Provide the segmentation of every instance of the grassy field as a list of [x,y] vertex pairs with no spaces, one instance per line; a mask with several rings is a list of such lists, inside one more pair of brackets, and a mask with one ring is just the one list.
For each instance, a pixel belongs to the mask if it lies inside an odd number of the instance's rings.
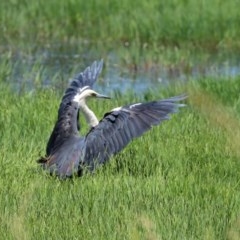
[[[238,1],[233,0],[225,1],[221,0],[201,1],[190,0],[150,1],[132,1],[124,0],[120,2],[115,0],[111,1],[90,1],[75,0],[61,1],[51,0],[47,2],[31,0],[27,1],[4,0],[0,2],[0,81],[13,80],[18,84],[21,80],[26,87],[33,88],[40,87],[44,84],[53,84],[54,80],[61,78],[64,80],[96,59],[103,58],[107,69],[117,66],[122,75],[127,72],[127,76],[132,79],[136,78],[136,73],[140,75],[147,73],[149,77],[158,78],[159,71],[163,69],[176,77],[176,72],[180,77],[181,73],[190,75],[196,71],[196,66],[203,75],[206,66],[229,63],[239,68],[240,32],[240,17],[238,9]],[[50,73],[47,69],[53,69]],[[17,86],[21,90],[23,86]]]
[[[1,110],[0,119],[1,136],[0,141],[0,167],[1,171],[0,178],[1,193],[0,198],[0,239],[219,239],[227,239],[236,240],[240,238],[240,186],[239,177],[240,103],[237,89],[240,89],[240,78],[234,79],[205,79],[167,90],[147,93],[142,97],[147,101],[185,92],[189,93],[188,105],[170,120],[155,128],[129,145],[124,151],[99,170],[93,176],[89,175],[66,181],[61,181],[50,176],[37,167],[35,160],[44,153],[46,142],[54,124],[61,95],[55,91],[50,89],[21,94],[14,94],[2,82],[0,91],[1,99],[0,106]],[[111,101],[92,101],[90,105],[99,117],[113,107],[139,100],[136,96],[130,94],[127,98],[119,96]]]
[[51,0],[46,3],[45,1],[26,0],[14,1],[1,0],[0,9],[1,42],[13,48],[17,46],[23,49],[31,48],[35,49],[42,45],[51,48],[55,45],[61,46],[64,41],[68,46],[73,44],[80,49],[86,47],[86,45],[93,45],[97,48],[98,44],[102,47],[109,50],[117,47],[122,44],[126,46],[140,46],[144,48],[148,46],[154,49],[159,45],[177,47],[194,47],[207,48],[212,50],[221,49],[240,49],[240,31],[239,27],[240,21],[240,17],[238,9],[239,2],[234,0],[225,1],[223,0],[200,1],[190,0],[179,0],[161,1],[157,0],[147,1],[131,1],[125,0],[121,1],[99,1],[91,0],[87,1],[77,0],[63,1]]
[[64,80],[96,59],[104,58],[106,69],[111,69],[116,66],[122,77],[127,71],[127,77],[134,79],[148,73],[147,79],[151,78],[158,79],[160,70],[167,71],[168,77],[179,77],[183,74],[190,76],[196,72],[196,68],[204,75],[207,66],[220,64],[224,65],[228,64],[239,67],[240,33],[239,27],[240,23],[240,17],[238,9],[238,1],[232,0],[227,1],[219,0],[203,1],[187,0],[180,0],[161,1],[157,0],[147,1],[97,1],[91,0],[87,1],[77,0],[60,1],[52,0],[47,2],[31,0],[27,1],[4,0],[0,2],[0,81],[14,81],[16,89],[22,91],[22,88],[36,89],[44,84],[53,84],[56,79]]
[[[240,25],[239,3],[235,0],[210,0],[130,1],[126,0],[118,1],[70,0],[66,1],[0,0],[0,152],[0,240],[24,239],[127,239],[132,240],[139,239],[236,240],[240,240],[240,152],[239,148],[240,136],[240,79],[239,75]],[[68,78],[94,60],[102,58],[105,62],[103,76],[99,79],[101,83],[109,78],[135,80],[142,77],[158,81],[164,71],[178,79],[184,73],[187,77],[186,81],[169,82],[160,89],[149,89],[137,97],[134,91],[121,95],[120,91],[112,92],[113,99],[109,101],[93,101],[89,104],[100,119],[106,111],[118,106],[140,100],[148,101],[171,96],[185,92],[190,96],[186,101],[187,106],[174,115],[170,121],[165,122],[131,143],[128,147],[93,175],[87,174],[80,178],[64,181],[51,177],[37,166],[36,161],[40,156],[45,154],[45,146],[55,121],[60,100]],[[216,67],[218,57],[221,64],[232,65],[236,71],[234,79],[227,76],[210,78],[206,73],[206,67]],[[198,77],[193,74],[200,68]],[[86,125],[82,132],[88,131]]]

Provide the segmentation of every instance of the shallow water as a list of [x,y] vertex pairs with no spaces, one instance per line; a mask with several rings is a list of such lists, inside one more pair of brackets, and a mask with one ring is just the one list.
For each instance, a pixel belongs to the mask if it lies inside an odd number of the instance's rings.
[[[156,63],[150,63],[145,60],[139,60],[139,64],[127,64],[116,56],[117,55],[112,53],[106,56],[103,72],[95,85],[95,89],[105,93],[109,93],[113,91],[122,92],[129,90],[136,92],[145,92],[146,90],[160,88],[179,82],[183,83],[191,79],[198,79],[204,77],[235,77],[240,75],[240,58],[233,53],[229,54],[218,53],[210,55],[206,58],[192,57],[188,60],[172,63],[168,61],[167,63],[160,62]],[[11,72],[7,78],[15,90],[25,90],[29,91],[39,87],[54,87],[63,91],[66,87],[71,77],[78,73],[94,61],[93,60],[98,59],[94,53],[90,54],[86,50],[86,53],[76,54],[72,51],[54,52],[47,49],[39,50],[34,54],[28,54],[19,52],[9,55],[8,60],[11,66]],[[1,55],[0,61],[4,60]]]

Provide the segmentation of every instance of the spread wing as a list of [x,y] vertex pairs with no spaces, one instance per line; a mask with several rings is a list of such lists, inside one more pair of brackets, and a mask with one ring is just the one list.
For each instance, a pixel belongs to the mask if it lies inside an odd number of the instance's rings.
[[72,101],[75,95],[82,89],[87,86],[91,88],[92,88],[98,77],[101,72],[103,64],[103,60],[102,60],[98,62],[96,61],[94,61],[92,65],[88,67],[82,72],[75,76],[72,80],[69,86],[66,90],[61,102],[58,114],[61,115],[62,111],[64,111],[66,104],[67,104]]
[[84,164],[92,170],[94,169],[96,163],[101,164],[108,160],[113,155],[117,153],[121,150],[133,139],[140,136],[152,127],[159,124],[163,121],[169,119],[169,114],[176,112],[178,108],[185,105],[177,103],[177,102],[186,98],[185,94],[171,98],[147,103],[139,103],[125,106],[112,111],[106,114],[96,127],[89,132],[85,139],[85,149]]
[[74,77],[69,86],[66,90],[61,102],[58,112],[58,119],[53,130],[48,142],[46,150],[47,157],[51,153],[53,149],[55,149],[62,144],[62,143],[67,132],[68,136],[71,132],[75,133],[78,132],[80,128],[79,123],[79,110],[77,113],[76,120],[69,125],[65,127],[64,123],[68,123],[69,116],[75,114],[74,105],[72,101],[76,94],[78,94],[85,87],[89,87],[91,88],[97,79],[102,69],[103,64],[103,60],[99,61],[100,62],[95,61],[91,66],[86,68],[83,72],[79,73],[76,77]]

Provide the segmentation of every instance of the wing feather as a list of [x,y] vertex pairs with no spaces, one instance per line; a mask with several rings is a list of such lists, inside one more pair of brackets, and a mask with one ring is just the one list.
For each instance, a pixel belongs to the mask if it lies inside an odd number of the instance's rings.
[[63,112],[66,104],[72,101],[75,95],[83,88],[87,86],[91,88],[92,88],[102,70],[103,64],[103,60],[98,61],[100,62],[94,61],[91,66],[86,68],[83,72],[81,72],[73,78],[68,88],[67,88],[63,97],[62,100],[59,110],[59,115]]
[[76,119],[74,118],[74,122],[69,126],[62,125],[69,121],[70,115],[74,114],[76,110],[76,107],[72,101],[76,94],[83,88],[87,86],[92,87],[101,71],[103,64],[102,60],[98,62],[96,60],[91,66],[86,68],[83,72],[79,73],[76,77],[74,77],[69,86],[66,90],[61,102],[58,112],[58,118],[54,128],[50,137],[47,144],[46,152],[47,156],[53,151],[57,151],[64,141],[63,136],[67,134],[73,133],[77,133],[80,129],[79,120],[79,110],[78,110]]
[[141,103],[129,105],[126,106],[105,114],[103,118],[96,127],[92,129],[87,135],[85,139],[85,150],[86,154],[84,158],[84,163],[87,165],[91,165],[93,170],[95,162],[99,163],[103,163],[109,159],[109,157],[117,153],[121,150],[133,139],[140,136],[145,132],[149,130],[152,126],[160,124],[163,121],[169,119],[169,114],[176,112],[178,108],[184,106],[183,104],[179,104],[178,102],[186,98],[185,94],[171,98],[147,103]]

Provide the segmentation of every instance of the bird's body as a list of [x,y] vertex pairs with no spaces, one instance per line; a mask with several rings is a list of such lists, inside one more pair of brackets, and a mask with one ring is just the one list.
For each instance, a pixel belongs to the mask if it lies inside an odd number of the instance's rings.
[[[164,120],[168,119],[170,113],[174,113],[182,105],[176,102],[185,99],[184,95],[162,100],[145,103],[140,103],[130,104],[126,106],[116,108],[105,114],[100,123],[95,115],[88,107],[85,100],[90,97],[105,98],[109,98],[96,92],[91,89],[99,74],[102,68],[102,61],[98,62],[94,62],[91,67],[86,68],[84,72],[80,73],[71,83],[64,95],[58,113],[58,118],[47,145],[46,156],[37,161],[46,169],[62,178],[70,177],[74,174],[81,175],[84,166],[91,171],[95,170],[96,165],[105,163],[110,157],[120,151],[134,138],[138,137],[155,125],[159,124]],[[83,113],[91,129],[86,136],[80,137],[79,132],[80,128],[79,123],[79,113]]]

